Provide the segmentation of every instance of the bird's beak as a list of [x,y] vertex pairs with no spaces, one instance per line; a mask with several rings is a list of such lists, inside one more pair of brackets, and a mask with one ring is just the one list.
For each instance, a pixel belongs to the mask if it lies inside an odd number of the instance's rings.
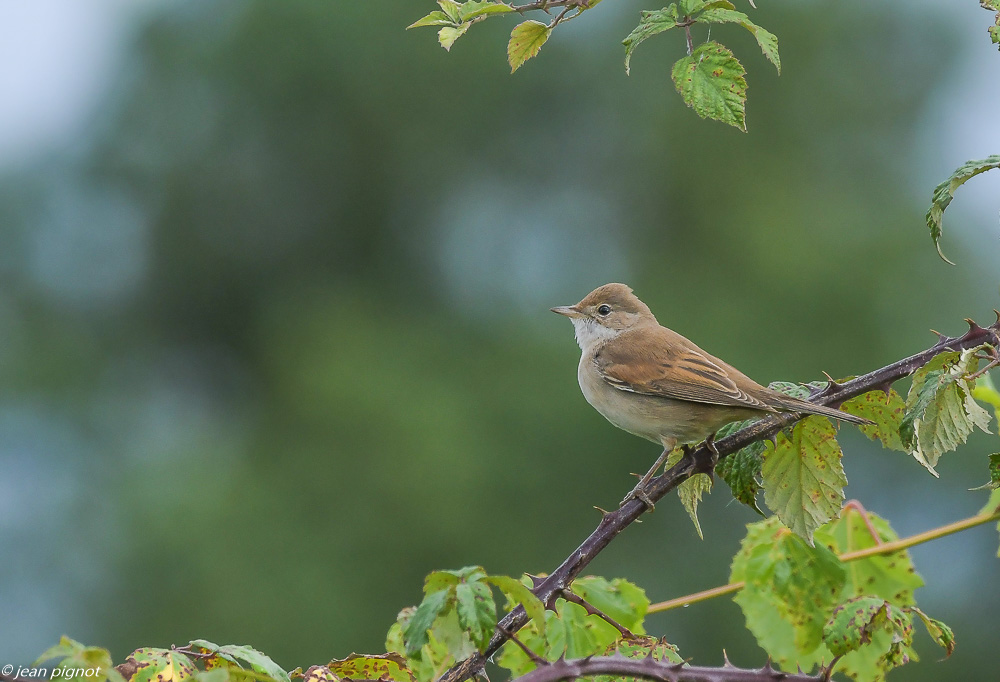
[[553,312],[571,318],[581,318],[585,315],[575,306],[560,306],[549,309]]

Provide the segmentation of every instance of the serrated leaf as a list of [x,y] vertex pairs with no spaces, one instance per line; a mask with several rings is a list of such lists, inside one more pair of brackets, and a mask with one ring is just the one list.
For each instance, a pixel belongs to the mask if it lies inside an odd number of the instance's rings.
[[493,634],[496,619],[496,607],[489,585],[483,582],[477,581],[461,583],[455,587],[456,607],[460,627],[468,632],[473,642],[481,652]]
[[915,372],[906,402],[906,411],[901,422],[899,432],[903,445],[912,451],[913,457],[936,476],[935,466],[943,453],[954,450],[965,441],[975,427],[989,433],[990,414],[974,401],[971,394],[972,386],[965,376],[976,371],[980,347],[959,352],[948,351],[941,353]]
[[54,659],[61,659],[82,654],[86,647],[81,643],[74,640],[64,635],[60,639],[59,643],[47,649],[33,662],[32,666],[37,666],[42,663]]
[[[904,551],[841,563],[834,555],[874,546],[876,542],[858,511],[849,506],[841,517],[815,531],[816,547],[811,549],[797,536],[791,534],[774,518],[751,524],[732,565],[730,582],[743,581],[748,585],[734,597],[745,615],[748,628],[768,654],[785,670],[794,671],[800,664],[806,671],[822,661],[830,662],[834,655],[821,643],[823,626],[834,606],[856,596],[867,596],[889,601],[897,608],[913,605],[913,589],[924,583],[913,569],[908,553]],[[882,680],[893,645],[893,636],[880,631],[874,637],[872,645],[850,653],[841,660],[837,669],[859,680]],[[899,539],[884,520],[869,512],[869,521],[883,543]],[[894,655],[899,659],[916,657],[907,645],[897,647]],[[839,580],[841,585],[839,593],[834,593]]]
[[729,49],[714,41],[709,41],[697,46],[691,55],[682,58],[675,63],[672,70],[672,78],[676,88],[687,105],[692,108],[700,117],[713,119],[726,123],[746,132],[745,115],[746,89],[745,70]]
[[762,473],[766,504],[788,528],[812,544],[813,531],[837,515],[844,497],[842,488],[848,483],[841,462],[842,452],[836,438],[836,430],[830,420],[823,417],[811,416],[796,423],[790,437],[781,432],[776,436],[776,445],[769,444],[765,452]]
[[643,589],[627,580],[620,578],[610,580],[597,576],[584,576],[573,582],[570,590],[639,636],[643,633],[642,625],[650,603]]
[[391,681],[396,682],[413,682],[417,679],[407,665],[405,658],[394,652],[377,655],[362,655],[353,653],[344,659],[333,659],[326,667],[332,674],[339,678],[344,678]]
[[247,645],[223,645],[218,648],[218,654],[227,659],[233,659],[248,664],[254,671],[268,676],[278,682],[291,682],[288,674],[267,655]]
[[[823,619],[816,621],[794,616],[795,606],[784,604],[775,591],[771,580],[778,560],[784,553],[777,547],[787,538],[804,545],[802,541],[789,533],[776,517],[747,525],[747,533],[731,565],[730,582],[745,582],[746,586],[732,598],[740,607],[746,620],[746,626],[755,637],[758,643],[782,669],[793,671],[800,666],[807,671],[820,662],[820,655],[801,648],[796,642],[820,641]],[[829,600],[830,596],[816,592],[817,596]]]
[[[518,637],[525,646],[546,660],[554,661],[561,656],[576,658],[600,654],[620,638],[620,632],[597,615],[588,615],[584,607],[559,597],[555,604],[555,612],[547,610],[544,636],[532,622],[518,632]],[[649,603],[641,589],[621,579],[611,580],[589,576],[576,579],[572,586],[572,591],[629,629],[635,634],[643,634],[642,621]],[[537,666],[515,643],[508,642],[501,650],[495,662],[511,672],[513,677],[520,677]]]
[[650,37],[676,27],[679,16],[676,4],[671,4],[664,9],[652,11],[642,11],[640,17],[640,24],[622,41],[626,49],[625,63],[626,73],[630,73],[630,60],[633,52],[637,46]]
[[460,3],[455,0],[437,0],[438,4],[447,16],[456,24],[461,23],[462,8]]
[[53,668],[58,669],[97,669],[96,677],[90,676],[96,682],[107,680],[111,682],[124,682],[122,675],[114,668],[110,653],[106,648],[87,646],[68,637],[62,636],[58,644],[46,650],[32,665],[36,666],[43,662],[50,660],[59,660]]
[[129,662],[135,664],[135,670],[129,682],[180,682],[194,676],[197,670],[193,662],[186,656],[176,651],[164,649],[150,648],[141,648],[134,651],[125,659]]
[[761,488],[761,473],[765,446],[763,442],[757,441],[721,460],[716,468],[716,472],[730,488],[735,499],[753,509],[759,514],[764,515],[757,503],[757,496]]
[[[459,660],[463,660],[473,654],[476,650],[467,633],[461,629],[454,609],[448,609],[436,619],[428,634],[428,642],[421,649],[419,655],[407,658],[407,663],[419,682],[432,682]],[[396,622],[391,626],[386,639],[386,650],[405,655],[404,634],[416,611],[416,607],[409,607],[400,611]]]
[[441,590],[427,594],[423,600],[416,609],[403,632],[404,650],[407,658],[419,658],[421,649],[428,643],[428,632],[436,619],[449,604],[450,590]]
[[885,448],[905,452],[910,452],[902,443],[899,432],[905,409],[905,403],[900,395],[891,388],[888,396],[881,390],[869,392],[845,402],[840,408],[847,413],[868,419],[875,423],[867,425],[859,425],[859,430],[872,440],[879,440]]
[[[912,642],[912,624],[907,614],[884,599],[873,597],[856,597],[836,607],[830,619],[824,627],[823,640],[828,649],[836,656],[844,656],[872,643],[875,633],[881,630],[888,633],[906,646]],[[897,665],[901,660],[898,651],[889,650],[892,655],[885,661],[891,666]]]
[[447,51],[449,51],[458,38],[462,36],[468,29],[471,25],[471,22],[465,22],[457,26],[446,26],[440,29],[438,33],[439,44]]
[[464,21],[470,21],[477,18],[509,13],[514,11],[513,7],[504,3],[482,0],[478,1],[474,0],[470,0],[461,6],[461,19]]
[[424,580],[423,593],[427,595],[444,590],[448,590],[458,584],[462,578],[457,571],[447,570],[436,570],[428,574]]
[[947,625],[939,620],[931,618],[922,611],[916,607],[912,607],[908,610],[917,614],[923,623],[928,633],[934,641],[946,651],[946,657],[950,657],[954,650],[955,646],[955,639],[953,630]]
[[[670,644],[664,639],[658,639],[647,636],[627,640],[623,639],[613,643],[603,654],[608,655],[617,655],[632,659],[645,659],[650,658],[654,661],[668,663],[683,663],[676,646]],[[593,678],[594,682],[639,682],[639,678],[622,676],[600,675]]]
[[[706,474],[701,473],[692,476],[682,482],[677,488],[678,497],[694,525],[697,533],[702,540],[704,538],[697,513],[698,506],[705,492],[711,492],[713,480]],[[683,451],[678,449],[673,451],[666,461],[665,467],[668,469],[678,462],[683,456]]]
[[984,159],[976,160],[970,160],[955,170],[949,178],[937,186],[933,192],[931,205],[926,214],[926,223],[930,231],[930,235],[940,257],[946,262],[954,264],[944,256],[940,246],[940,241],[942,234],[942,227],[943,213],[952,201],[955,192],[960,186],[973,177],[985,171],[1000,167],[1000,155],[994,155]]
[[697,23],[737,23],[752,34],[760,47],[764,55],[776,68],[779,74],[781,69],[777,37],[773,34],[752,22],[746,14],[731,8],[719,7],[709,7],[696,17]]
[[508,60],[513,73],[527,60],[537,55],[539,51],[551,34],[551,29],[545,24],[531,19],[518,25],[513,29],[508,46]]
[[539,598],[525,585],[521,581],[509,576],[489,576],[485,580],[499,588],[510,601],[515,604],[520,604],[524,607],[527,614],[536,627],[543,633],[545,625],[545,607]]
[[427,26],[452,26],[456,23],[451,19],[442,11],[433,11],[422,18],[406,27],[406,31],[412,28]]

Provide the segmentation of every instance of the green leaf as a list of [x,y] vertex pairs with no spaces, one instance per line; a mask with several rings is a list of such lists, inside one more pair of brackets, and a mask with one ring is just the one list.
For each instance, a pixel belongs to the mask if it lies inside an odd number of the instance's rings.
[[1000,488],[1000,452],[988,455],[989,462],[988,467],[990,481],[983,485],[970,490],[995,489]]
[[180,682],[194,676],[197,670],[194,664],[187,656],[172,650],[152,648],[141,648],[136,650],[126,658],[126,662],[133,663],[136,667],[129,682]]
[[704,493],[710,493],[713,486],[713,479],[705,473],[698,473],[690,477],[680,484],[677,489],[678,497],[691,519],[700,538],[704,539],[697,513],[697,508]]
[[586,576],[577,579],[571,586],[571,591],[627,628],[637,635],[643,634],[642,625],[650,603],[643,589],[627,580],[620,578],[609,580],[596,576]]
[[938,355],[914,373],[899,431],[903,445],[912,452],[914,458],[936,476],[935,466],[943,453],[954,450],[965,441],[975,426],[989,434],[990,414],[971,397],[972,385],[965,377],[978,369],[977,353],[982,347],[959,352],[948,351]]
[[485,580],[499,588],[511,603],[522,605],[535,626],[544,634],[545,625],[545,607],[539,598],[521,581],[509,576],[489,576]]
[[470,633],[470,637],[479,650],[483,650],[493,634],[496,620],[496,606],[489,585],[484,582],[463,582],[456,586],[456,610],[459,620],[460,627]]
[[[987,503],[979,512],[980,515],[992,515],[996,513],[1000,513],[1000,489],[993,490]],[[1000,532],[1000,522],[998,522],[997,527],[998,532]],[[1000,549],[998,549],[997,556],[1000,557]]]
[[425,577],[423,591],[426,596],[443,590],[447,590],[458,584],[463,579],[459,571],[447,570],[440,570],[432,572]]
[[32,665],[36,666],[44,662],[54,659],[63,659],[68,657],[81,655],[86,648],[83,644],[72,639],[66,636],[62,636],[58,644],[51,647],[45,651],[34,661]]
[[[665,640],[647,636],[641,636],[634,639],[622,639],[613,643],[603,654],[608,655],[617,655],[632,659],[641,659],[652,658],[655,662],[672,663],[682,663],[683,661],[676,647]],[[619,676],[601,675],[593,678],[594,682],[639,682],[639,678]]]
[[[784,597],[802,594],[784,579],[780,596],[776,590],[773,578],[777,569],[786,577],[796,570],[801,570],[804,582],[819,576],[819,584],[827,583],[830,592],[843,577],[843,571],[838,575],[833,563],[818,553],[821,548],[810,548],[799,538],[791,534],[775,516],[765,520],[747,525],[747,534],[731,565],[730,582],[745,582],[745,587],[733,597],[745,616],[747,627],[770,657],[783,669],[793,671],[799,666],[808,671],[821,660],[821,654],[813,652],[822,635],[822,624],[826,618],[810,618],[806,615],[833,606],[837,597],[819,589],[806,595],[806,599],[817,599],[805,606],[800,603],[785,603]],[[816,570],[802,561],[812,552],[817,552]],[[787,548],[797,543],[802,551],[790,553]],[[785,562],[790,560],[798,562],[794,565]]]
[[998,420],[1000,420],[1000,393],[993,383],[990,374],[985,374],[977,379],[974,387],[972,390],[972,395],[975,399],[986,403],[992,406]]
[[487,1],[479,1],[471,0],[462,4],[461,11],[461,19],[464,21],[470,21],[477,18],[509,13],[514,11],[513,7],[504,3]]
[[456,26],[446,26],[440,29],[438,33],[438,37],[439,43],[446,51],[450,51],[450,49],[460,36],[461,38],[471,25],[471,22],[466,22]]
[[626,49],[625,63],[626,73],[630,73],[630,60],[633,52],[638,45],[650,37],[676,27],[679,18],[677,4],[671,4],[664,9],[652,11],[642,11],[640,17],[640,24],[622,41]]
[[62,636],[58,644],[45,651],[33,664],[37,666],[43,662],[55,659],[59,661],[54,667],[58,669],[80,668],[97,669],[96,677],[89,678],[96,681],[107,680],[111,682],[125,682],[122,676],[114,667],[110,653],[107,649],[84,645],[66,636]]
[[752,22],[746,14],[731,8],[719,7],[715,7],[706,9],[695,18],[698,23],[735,23],[741,25],[753,35],[765,56],[776,68],[779,74],[781,69],[777,37],[773,34]]
[[[756,501],[757,496],[761,488],[761,470],[765,445],[762,441],[756,441],[721,460],[717,465],[715,471],[730,488],[735,499],[755,510],[759,515],[764,516]],[[718,431],[715,438],[720,439],[752,424],[755,420],[730,423]]]
[[843,656],[871,643],[874,634],[880,630],[885,631],[908,646],[912,640],[912,625],[908,615],[885,600],[873,597],[856,597],[836,607],[830,619],[823,628],[823,642],[835,656]]
[[1000,167],[1000,155],[994,155],[980,160],[970,160],[955,170],[950,177],[935,188],[932,198],[932,203],[926,214],[926,223],[930,231],[930,235],[940,257],[946,262],[954,264],[943,255],[939,244],[942,233],[942,226],[943,214],[954,197],[954,191],[971,178],[981,173],[991,169]]
[[[744,581],[747,586],[733,597],[745,615],[748,629],[754,634],[762,648],[785,670],[793,671],[800,665],[807,670],[822,661],[829,662],[834,656],[822,642],[823,627],[836,605],[858,596],[874,597],[902,610],[913,605],[913,590],[923,584],[905,550],[888,555],[873,556],[842,563],[836,555],[874,546],[877,542],[857,507],[846,507],[839,518],[815,531],[816,546],[811,548],[781,525],[775,517],[749,525],[747,534],[732,564],[731,582]],[[859,680],[880,680],[891,661],[915,657],[908,644],[894,645],[893,635],[880,631],[873,636],[873,644],[848,654],[838,663],[838,670]],[[867,518],[881,543],[899,539],[884,520],[869,511]]]
[[379,680],[397,682],[415,682],[416,678],[409,669],[405,659],[397,653],[391,652],[386,654],[376,655],[361,655],[353,653],[344,659],[334,659],[326,666],[330,672],[340,678]]
[[[569,659],[601,654],[620,639],[620,632],[597,615],[588,615],[584,607],[559,597],[555,604],[555,612],[547,610],[544,636],[532,622],[518,632],[518,637],[524,645],[543,658],[552,661],[564,655]],[[620,578],[611,581],[597,577],[582,577],[573,582],[572,591],[592,605],[638,635],[644,634],[642,622],[649,603],[643,590]],[[495,662],[511,672],[513,677],[519,677],[535,668],[535,664],[515,643],[507,642]]]
[[928,633],[937,644],[945,649],[947,658],[954,652],[955,645],[955,639],[953,630],[947,625],[941,621],[929,617],[922,611],[915,607],[910,607],[909,611],[917,614],[921,619]]
[[452,26],[456,23],[448,17],[443,11],[432,11],[424,17],[406,27],[407,30],[418,27],[429,26]]
[[996,12],[995,21],[995,25],[988,28],[988,31],[992,42],[1000,45],[1000,0],[980,0],[981,8]]
[[439,5],[447,16],[456,24],[461,23],[462,19],[462,9],[461,4],[455,0],[437,0]]
[[528,20],[518,25],[513,29],[508,46],[508,60],[513,73],[527,60],[537,55],[542,46],[548,39],[552,30],[545,24],[532,20]]
[[726,123],[746,132],[745,115],[746,89],[745,70],[729,49],[716,42],[710,41],[697,46],[692,54],[677,61],[672,68],[672,78],[676,88],[687,105],[692,108],[700,117],[713,119]]
[[[416,656],[407,657],[410,669],[420,682],[432,682],[459,660],[463,660],[473,654],[476,650],[467,633],[461,629],[454,609],[449,609],[436,619],[427,635],[427,642]],[[402,610],[386,636],[386,651],[405,654],[404,635],[416,611],[416,607],[409,607]]]
[[253,671],[266,675],[279,682],[290,682],[288,674],[269,657],[265,654],[247,645],[225,645],[218,648],[218,655],[228,660],[242,661],[250,666]]
[[836,430],[830,420],[823,417],[811,416],[796,423],[792,430],[790,439],[783,431],[777,435],[775,447],[768,444],[762,468],[765,501],[787,527],[811,544],[813,531],[837,515],[844,497],[843,488],[847,481],[841,462],[842,452],[836,438]]
[[[707,474],[702,473],[693,475],[681,483],[677,488],[678,497],[693,523],[700,538],[704,539],[697,513],[697,508],[705,492],[711,492],[713,481]],[[683,456],[683,450],[677,449],[671,453],[664,466],[668,469],[678,462]]]
[[847,401],[840,408],[850,414],[868,419],[875,423],[868,425],[862,425],[857,428],[870,439],[881,441],[885,448],[905,452],[910,452],[902,443],[899,432],[905,409],[905,404],[901,396],[891,388],[888,396],[882,391],[872,391]]
[[428,632],[436,619],[449,604],[450,590],[442,590],[427,594],[414,613],[403,633],[405,648],[405,655],[409,658],[419,658],[420,651],[428,642]]

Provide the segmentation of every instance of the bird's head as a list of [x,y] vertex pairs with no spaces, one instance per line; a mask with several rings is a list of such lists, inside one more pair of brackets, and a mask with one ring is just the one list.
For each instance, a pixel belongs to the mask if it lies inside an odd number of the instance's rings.
[[631,288],[622,283],[611,283],[600,286],[575,305],[554,307],[552,311],[570,318],[574,325],[577,341],[582,350],[596,342],[600,342],[614,337],[624,331],[643,324],[658,324],[650,309],[637,297],[633,294]]

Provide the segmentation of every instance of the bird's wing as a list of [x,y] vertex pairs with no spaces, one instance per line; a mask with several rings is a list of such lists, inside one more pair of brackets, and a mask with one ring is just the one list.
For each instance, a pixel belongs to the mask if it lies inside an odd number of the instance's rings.
[[595,353],[594,362],[599,373],[608,384],[619,390],[666,398],[729,406],[744,407],[772,412],[776,411],[775,407],[761,399],[768,391],[734,368],[703,351],[684,337],[661,326],[649,326],[629,331],[606,343]]

